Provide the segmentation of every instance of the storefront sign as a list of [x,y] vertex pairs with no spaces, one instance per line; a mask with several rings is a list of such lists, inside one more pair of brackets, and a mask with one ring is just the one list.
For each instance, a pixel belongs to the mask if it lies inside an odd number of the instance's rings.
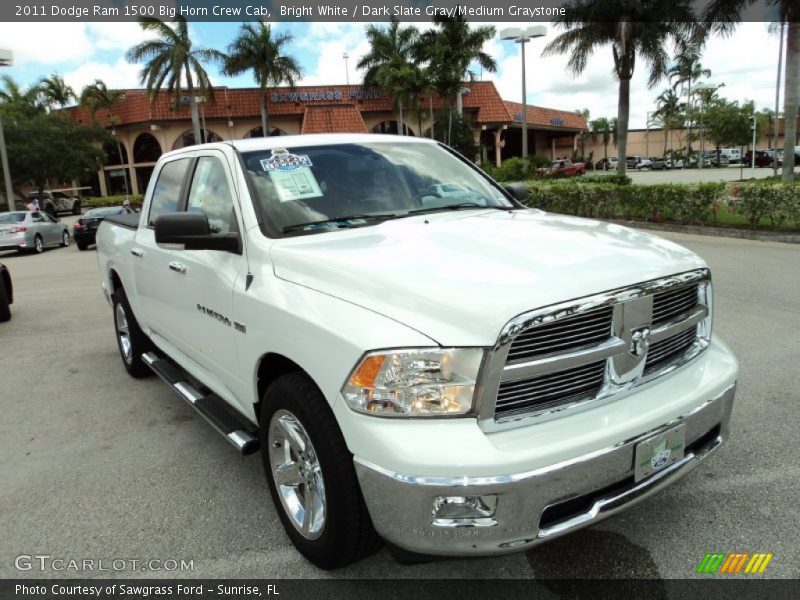
[[374,90],[353,89],[344,92],[340,90],[336,90],[305,92],[291,92],[281,93],[275,92],[270,95],[270,101],[274,103],[289,102],[331,101],[340,101],[346,98],[350,100],[367,100],[380,98],[382,94],[379,90]]

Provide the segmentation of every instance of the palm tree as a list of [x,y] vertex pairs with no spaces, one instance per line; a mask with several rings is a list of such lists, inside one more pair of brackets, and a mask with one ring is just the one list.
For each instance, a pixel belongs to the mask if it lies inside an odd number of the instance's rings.
[[174,27],[158,19],[152,18],[144,18],[139,21],[142,29],[155,33],[158,37],[142,42],[128,50],[127,55],[129,62],[145,62],[140,74],[140,82],[145,84],[151,102],[155,100],[165,82],[167,90],[173,96],[173,109],[178,111],[183,95],[182,84],[185,80],[190,107],[194,138],[196,144],[201,138],[196,92],[213,100],[213,88],[203,64],[210,62],[224,62],[227,57],[217,50],[193,47],[188,31],[187,20],[182,17],[176,17]]
[[460,97],[462,84],[467,77],[471,82],[475,80],[477,74],[470,68],[475,62],[486,72],[497,72],[497,63],[490,55],[483,51],[484,44],[495,36],[495,28],[491,26],[483,26],[472,28],[463,16],[450,17],[436,16],[433,21],[436,28],[424,32],[420,37],[415,54],[416,59],[428,62],[437,92],[448,101],[448,144],[450,140],[452,125],[452,107]]
[[[612,133],[610,119],[603,117],[591,121],[589,137],[595,145],[600,137],[604,148],[604,159],[608,159],[608,146],[611,141],[611,137]],[[607,165],[607,160],[604,164],[605,168]]]
[[570,53],[568,69],[576,74],[582,73],[590,56],[600,47],[611,45],[614,62],[614,74],[619,82],[617,148],[619,173],[625,174],[630,102],[630,84],[637,56],[643,59],[649,68],[648,84],[652,87],[666,74],[668,62],[667,44],[671,43],[680,49],[686,47],[694,31],[696,18],[692,9],[693,0],[607,0],[600,2],[593,0],[572,0],[565,8],[565,13],[555,19],[556,24],[566,30],[544,48],[544,55]]
[[[104,81],[97,79],[91,84],[85,86],[81,92],[79,100],[80,105],[90,113],[92,119],[96,124],[96,113],[100,110],[105,110],[108,116],[108,120],[111,126],[112,134],[115,140],[119,157],[122,164],[124,160],[121,145],[116,129],[117,118],[114,114],[114,108],[118,101],[124,97],[124,92],[117,90],[109,90]],[[126,168],[122,166],[123,180],[126,197],[130,192],[130,188],[128,182],[128,176]]]
[[51,108],[56,106],[63,108],[72,102],[76,97],[75,93],[72,87],[66,84],[66,83],[61,75],[54,73],[48,77],[42,79],[39,83],[39,89],[43,100],[46,105]]
[[229,76],[234,76],[251,71],[261,90],[261,107],[262,135],[266,137],[269,133],[268,95],[267,88],[280,86],[285,82],[294,89],[296,81],[302,77],[302,71],[295,58],[284,53],[284,47],[292,42],[293,36],[287,33],[272,35],[271,26],[260,21],[258,24],[246,23],[242,25],[238,36],[228,47],[229,54],[224,66],[224,73]]
[[[583,117],[588,126],[590,117],[590,111],[587,107],[583,109],[576,109],[575,113],[580,116]],[[580,133],[581,153],[581,160],[585,159],[584,158],[585,150],[585,132]]]
[[[785,23],[787,32],[784,91],[784,157],[790,157],[794,155],[797,138],[797,117],[800,104],[800,4],[795,0],[768,0],[766,3],[777,9],[779,22]],[[730,35],[742,19],[742,12],[757,0],[711,0],[702,15],[705,26],[703,31]],[[784,160],[782,175],[783,181],[791,181],[795,178],[793,160]]]
[[685,105],[680,101],[680,98],[673,88],[667,88],[656,99],[657,108],[653,115],[654,119],[662,128],[664,132],[664,156],[667,152],[668,136],[671,130],[677,127],[681,127],[684,122],[684,109]]
[[403,101],[408,95],[408,82],[411,76],[412,65],[411,60],[412,54],[418,39],[418,32],[414,27],[402,26],[394,17],[388,27],[384,29],[375,25],[366,26],[366,35],[370,45],[370,51],[359,61],[357,68],[366,70],[363,81],[365,86],[375,86],[392,95],[394,104],[398,111],[398,129],[400,134],[406,134],[403,115]]
[[41,99],[40,89],[35,86],[24,89],[11,77],[5,73],[0,79],[3,85],[0,89],[0,103],[6,108],[16,111],[23,115],[31,115],[42,112],[44,109]]
[[681,87],[681,94],[686,93],[687,101],[686,107],[688,130],[687,138],[688,152],[691,153],[691,146],[693,118],[692,109],[692,85],[703,77],[711,77],[711,70],[703,67],[700,61],[699,46],[693,43],[676,56],[676,61],[667,72],[667,76],[674,90]]

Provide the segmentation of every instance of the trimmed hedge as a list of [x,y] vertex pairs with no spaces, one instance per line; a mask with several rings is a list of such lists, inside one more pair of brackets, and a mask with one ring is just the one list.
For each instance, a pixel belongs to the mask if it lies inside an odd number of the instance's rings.
[[[97,197],[83,197],[81,204],[84,209],[102,207],[121,206],[126,196],[120,195],[115,196]],[[128,197],[132,206],[140,207],[144,196],[140,194],[135,195],[131,194]]]
[[590,183],[577,185],[570,180],[545,184],[538,181],[529,184],[529,205],[551,212],[592,218],[679,223],[689,225],[743,225],[755,228],[790,230],[800,230],[800,184],[775,184],[771,185],[712,183],[644,185],[618,185],[606,183]]

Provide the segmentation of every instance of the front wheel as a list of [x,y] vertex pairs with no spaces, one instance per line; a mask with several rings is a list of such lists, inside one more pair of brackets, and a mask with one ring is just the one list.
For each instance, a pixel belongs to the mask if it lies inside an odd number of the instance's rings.
[[68,247],[70,242],[70,237],[68,232],[65,230],[62,234],[62,239],[60,245],[62,247]]
[[120,288],[113,295],[114,300],[113,305],[115,332],[121,357],[126,370],[133,378],[142,378],[152,374],[151,368],[143,362],[142,354],[152,349],[152,344],[140,328],[133,314],[124,291]]
[[260,424],[263,463],[272,499],[286,532],[300,553],[316,566],[325,569],[343,567],[370,554],[380,546],[380,540],[375,531],[361,493],[353,464],[353,458],[346,446],[342,433],[326,400],[314,383],[303,373],[288,373],[271,384],[263,397]]
[[77,246],[80,251],[84,251],[87,250],[88,246],[89,245],[84,242],[76,242]]

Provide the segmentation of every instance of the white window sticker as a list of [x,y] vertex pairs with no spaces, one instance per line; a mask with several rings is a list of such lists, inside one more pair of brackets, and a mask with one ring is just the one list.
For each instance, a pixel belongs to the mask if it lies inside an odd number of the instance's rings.
[[310,168],[313,164],[308,156],[291,154],[285,150],[275,149],[271,158],[261,160],[262,167],[269,175],[276,189],[281,202],[286,202],[324,196],[316,179]]

